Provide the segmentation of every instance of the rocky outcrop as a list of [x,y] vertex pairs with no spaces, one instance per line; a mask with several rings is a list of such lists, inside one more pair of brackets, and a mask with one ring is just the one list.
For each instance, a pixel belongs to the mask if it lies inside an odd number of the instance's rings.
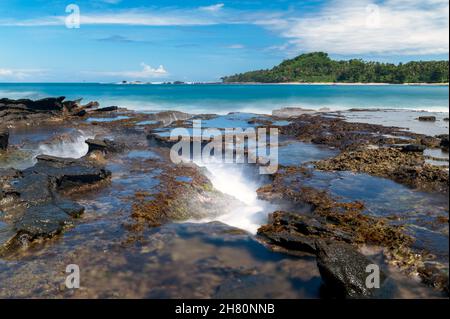
[[9,134],[8,130],[0,128],[0,151],[6,150],[8,146],[9,140]]
[[83,215],[84,207],[64,197],[65,195],[75,191],[85,191],[110,177],[111,173],[102,167],[83,159],[68,159],[42,155],[37,157],[37,165],[22,171],[11,170],[0,170],[0,184],[2,188],[0,195],[0,207],[11,222],[5,226],[0,235],[0,254],[14,248],[21,247],[38,238],[50,238],[60,233],[67,227],[74,223],[73,219]]
[[188,119],[192,118],[192,115],[190,114],[178,111],[165,111],[161,112],[155,113],[149,115],[148,119],[151,120],[159,121],[160,122],[165,126],[169,125],[174,122],[187,120]]
[[449,148],[449,135],[447,134],[442,134],[444,135],[440,135],[436,137],[440,139],[440,147],[444,150],[448,152]]
[[108,106],[110,107],[105,107],[96,109],[95,112],[109,112],[116,111],[118,110],[118,106]]
[[89,139],[85,142],[89,145],[88,154],[97,151],[107,154],[105,153],[113,153],[120,152],[124,151],[125,147],[125,145],[108,139]]
[[408,143],[415,141],[426,146],[437,146],[438,140],[434,138],[427,138],[423,135],[403,131],[399,128],[372,124],[347,122],[341,118],[316,115],[303,114],[294,120],[290,124],[280,128],[281,134],[293,136],[302,141],[318,144],[323,144],[343,150],[353,150],[362,148],[371,145],[375,145],[380,146],[398,144],[405,144],[405,137],[409,138]]
[[423,153],[423,151],[427,148],[423,145],[409,144],[401,147],[401,150],[404,152],[416,152]]
[[4,109],[17,107],[18,108],[23,108],[32,111],[62,111],[63,107],[63,102],[66,97],[60,97],[56,98],[46,98],[34,101],[29,99],[25,99],[13,100],[5,98],[0,99],[0,110]]
[[416,152],[404,152],[395,148],[381,148],[377,149],[367,149],[355,151],[345,151],[333,158],[316,162],[316,167],[321,170],[353,171],[366,173],[377,176],[386,177],[403,184],[423,190],[430,191],[448,192],[448,171],[442,168],[431,165],[426,163],[423,154]]
[[132,206],[132,216],[137,224],[146,224],[152,226],[158,226],[167,222],[191,219],[211,218],[220,215],[229,210],[242,204],[233,197],[222,193],[214,189],[210,181],[202,172],[198,166],[186,164],[186,165],[169,166],[160,162],[158,168],[163,170],[164,174],[159,177],[159,183],[156,189],[157,193],[149,199],[142,199],[136,193],[136,201]]
[[80,105],[81,99],[73,101],[65,101],[65,97],[59,97],[57,98],[47,98],[38,100],[22,99],[17,100],[7,99],[6,98],[0,99],[0,120],[2,124],[15,126],[19,125],[28,124],[49,120],[66,116],[81,116],[86,109],[94,108],[98,106],[98,102],[91,102],[85,105]]
[[316,253],[316,242],[325,239],[331,239],[339,241],[348,242],[352,241],[351,235],[345,232],[330,226],[310,216],[302,215],[288,212],[278,211],[269,215],[269,219],[268,224],[261,227],[258,231],[258,235],[264,237],[271,245],[275,245],[287,249],[287,253],[295,254],[297,252]]

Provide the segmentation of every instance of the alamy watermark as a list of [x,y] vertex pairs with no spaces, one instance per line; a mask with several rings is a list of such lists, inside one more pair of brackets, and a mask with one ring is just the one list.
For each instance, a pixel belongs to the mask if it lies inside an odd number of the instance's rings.
[[193,162],[206,164],[209,163],[224,163],[229,164],[254,163],[259,165],[259,170],[260,174],[274,174],[278,169],[278,128],[226,128],[222,130],[215,128],[210,128],[202,129],[201,120],[194,120],[192,130],[185,128],[175,128],[170,133],[170,141],[178,141],[172,147],[170,151],[170,157],[173,163]]
[[365,272],[370,274],[366,277],[365,286],[370,289],[376,288],[380,288],[380,269],[378,265],[374,264],[369,264],[366,268]]
[[80,287],[80,269],[78,265],[74,264],[67,265],[66,272],[66,273],[70,274],[66,277],[65,284],[67,289],[79,289]]
[[65,19],[65,24],[66,28],[71,29],[76,29],[80,28],[81,22],[81,11],[79,6],[75,4],[70,4],[66,6],[65,11],[68,14]]

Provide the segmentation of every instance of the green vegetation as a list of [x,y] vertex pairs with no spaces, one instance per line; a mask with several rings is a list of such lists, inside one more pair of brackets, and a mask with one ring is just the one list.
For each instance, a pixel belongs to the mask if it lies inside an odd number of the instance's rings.
[[224,83],[243,82],[278,83],[293,82],[335,82],[388,83],[448,83],[449,75],[449,61],[421,61],[396,64],[375,62],[366,62],[360,59],[354,59],[346,61],[339,61],[331,60],[326,52],[315,52],[313,53],[303,54],[293,59],[283,61],[281,64],[269,70],[264,70],[254,71],[223,77],[222,80]]

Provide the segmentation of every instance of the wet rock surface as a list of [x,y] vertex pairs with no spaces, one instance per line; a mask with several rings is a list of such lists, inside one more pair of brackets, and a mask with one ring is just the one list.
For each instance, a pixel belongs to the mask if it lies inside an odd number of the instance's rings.
[[7,149],[9,140],[9,133],[6,129],[2,129],[0,126],[0,151],[3,151]]
[[383,295],[383,284],[386,279],[385,274],[381,271],[377,280],[377,286],[372,287],[366,283],[372,284],[367,279],[370,272],[370,266],[375,265],[373,261],[370,260],[349,245],[341,243],[329,242],[319,242],[316,248],[317,264],[322,278],[330,294],[342,298],[357,298],[382,297],[388,297]]
[[[27,243],[39,238],[50,238],[60,233],[67,227],[73,225],[73,219],[83,215],[84,207],[77,203],[63,197],[65,192],[84,191],[103,181],[107,181],[111,174],[106,169],[84,159],[68,159],[42,155],[37,157],[37,165],[22,171],[12,170],[2,170],[0,181],[2,185],[0,196],[0,210],[3,210],[10,225],[6,237],[2,242],[2,253],[11,248],[19,248]],[[14,234],[11,238],[9,234]]]
[[448,170],[443,169],[426,163],[423,154],[416,152],[403,152],[395,148],[380,148],[376,149],[367,149],[355,151],[345,151],[332,159],[324,160],[315,163],[317,168],[323,170],[352,171],[362,172],[378,176],[389,178],[401,183],[423,190],[443,192],[448,194]]
[[81,105],[81,100],[71,101],[66,101],[64,97],[60,97],[56,98],[46,98],[39,100],[33,100],[25,99],[13,100],[4,98],[0,100],[0,120],[3,125],[11,126],[30,125],[37,122],[47,121],[62,120],[64,117],[73,115],[80,116],[80,113],[98,106],[98,102],[90,102],[85,105]]
[[125,145],[108,139],[90,139],[86,140],[86,145],[87,143],[89,147],[88,151],[88,154],[97,151],[99,151],[103,153],[114,153],[121,152],[125,150]]
[[[81,106],[79,101],[52,99],[33,103],[21,101],[25,106],[5,107],[19,102],[1,100],[0,119],[11,121],[16,115],[23,124],[30,118],[71,119],[58,125],[90,131],[87,155],[77,159],[37,155],[35,166],[24,169],[0,169],[0,296],[9,297],[170,298],[234,298],[315,298],[320,297],[367,298],[390,297],[441,297],[440,293],[417,283],[405,274],[419,275],[424,284],[448,293],[448,266],[431,256],[434,252],[417,250],[416,235],[388,208],[385,217],[373,214],[371,203],[348,196],[342,188],[341,197],[331,194],[332,182],[317,175],[318,170],[306,162],[313,160],[325,172],[362,172],[391,179],[417,188],[445,193],[448,189],[448,176],[424,163],[423,147],[440,147],[446,136],[433,137],[401,131],[394,127],[346,122],[337,116],[311,114],[302,110],[286,110],[274,117],[238,113],[225,116],[207,115],[197,116],[212,126],[243,125],[247,127],[278,127],[286,137],[298,142],[291,147],[298,147],[311,142],[335,149],[326,155],[294,161],[296,166],[282,166],[269,183],[258,190],[259,197],[278,206],[255,236],[238,229],[217,222],[194,224],[186,223],[220,215],[242,205],[238,200],[215,189],[205,170],[193,164],[174,165],[170,160],[166,133],[173,127],[190,127],[193,116],[183,112],[137,113],[118,108],[105,108],[96,113],[97,103]],[[382,269],[389,281],[394,279],[397,290],[379,293],[365,287],[366,272],[364,266],[369,262],[381,263],[362,252],[365,245],[381,247],[383,260],[390,270]],[[69,291],[62,286],[64,270],[68,263],[80,264],[87,283],[85,290]],[[412,223],[435,232],[445,232],[449,217],[432,214],[431,209],[426,220],[417,217]],[[301,156],[287,148],[282,156]],[[345,182],[358,180],[357,176],[346,175]],[[44,130],[53,130],[55,126],[44,126]],[[431,247],[425,239],[421,247]],[[290,122],[280,120],[285,115]],[[430,201],[428,206],[438,205]]]
[[436,117],[434,116],[422,116],[418,117],[418,119],[419,121],[434,122],[436,121]]
[[[361,245],[369,245],[383,247],[385,257],[388,263],[394,264],[407,274],[419,274],[424,283],[437,287],[444,291],[448,290],[438,282],[446,282],[441,278],[448,278],[448,268],[445,264],[445,256],[442,264],[434,261],[432,256],[427,273],[421,272],[428,257],[427,253],[415,248],[415,238],[408,234],[405,227],[400,224],[392,223],[390,219],[379,216],[370,216],[363,201],[343,201],[338,198],[331,196],[327,190],[323,190],[309,186],[316,177],[310,168],[300,167],[287,167],[282,169],[275,175],[272,183],[262,187],[258,191],[258,196],[269,201],[280,203],[291,203],[291,211],[280,211],[272,214],[267,225],[262,226],[258,231],[260,238],[274,250],[292,255],[302,255],[306,253],[317,255],[317,246],[329,241],[349,245],[346,250],[353,249],[356,255]],[[434,268],[434,276],[425,275],[433,273],[430,268]],[[344,293],[339,296],[351,296],[351,294]],[[365,292],[361,292],[361,296],[368,296]],[[437,282],[432,283],[430,278],[434,278]],[[335,292],[331,295],[338,297]]]

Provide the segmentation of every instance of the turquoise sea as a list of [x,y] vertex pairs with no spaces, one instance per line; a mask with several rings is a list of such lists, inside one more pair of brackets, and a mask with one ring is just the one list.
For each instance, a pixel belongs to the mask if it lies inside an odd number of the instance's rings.
[[234,111],[262,113],[269,113],[274,109],[291,106],[316,109],[323,108],[329,108],[333,110],[343,110],[351,108],[379,108],[424,110],[438,112],[449,112],[449,86],[366,85],[222,85],[218,84],[196,85],[129,85],[74,83],[0,83],[0,97],[36,99],[51,96],[65,96],[69,99],[84,98],[84,102],[96,99],[103,106],[115,105],[141,111],[165,110],[169,109],[195,113],[226,113]]

